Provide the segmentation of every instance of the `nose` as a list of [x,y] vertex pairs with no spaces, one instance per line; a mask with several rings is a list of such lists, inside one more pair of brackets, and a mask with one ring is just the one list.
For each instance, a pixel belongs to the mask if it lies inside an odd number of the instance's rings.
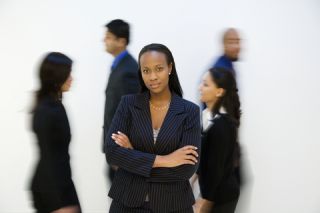
[[150,74],[150,80],[157,80],[157,76],[155,71],[152,71]]

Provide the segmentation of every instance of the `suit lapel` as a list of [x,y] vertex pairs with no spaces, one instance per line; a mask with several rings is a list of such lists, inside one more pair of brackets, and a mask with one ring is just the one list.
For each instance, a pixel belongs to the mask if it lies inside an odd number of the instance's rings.
[[136,126],[139,126],[139,131],[141,131],[143,140],[145,142],[144,145],[146,146],[146,150],[150,152],[150,153],[154,153],[153,131],[152,128],[151,115],[149,107],[149,95],[148,91],[143,93],[139,94],[136,99],[134,105],[137,110],[135,110],[135,115],[136,113],[137,121],[140,123]]
[[151,153],[162,153],[166,150],[167,146],[174,147],[178,147],[180,141],[176,141],[176,145],[172,139],[174,135],[176,135],[184,120],[186,115],[184,107],[182,98],[172,92],[172,97],[171,102],[169,108],[162,125],[155,144],[154,143],[151,116],[149,105],[149,96],[150,96],[148,92],[145,92],[138,95],[133,106],[137,109],[134,113],[137,121],[140,123],[136,125],[139,127],[139,132],[141,132],[144,143],[146,150]]
[[184,120],[186,115],[184,112],[184,106],[182,103],[182,98],[177,95],[174,93],[172,93],[172,97],[169,109],[166,115],[162,125],[156,141],[155,148],[157,153],[161,153],[165,150],[168,145],[173,146],[178,146],[178,144],[171,144],[169,143],[174,143],[174,141],[172,141],[173,136],[177,133],[177,131],[181,126],[181,125]]

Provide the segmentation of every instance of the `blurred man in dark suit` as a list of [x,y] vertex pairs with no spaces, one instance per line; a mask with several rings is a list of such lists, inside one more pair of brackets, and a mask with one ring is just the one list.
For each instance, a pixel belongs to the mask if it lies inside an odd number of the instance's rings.
[[[136,60],[131,56],[127,50],[127,47],[130,41],[130,27],[128,23],[124,21],[119,19],[115,19],[105,25],[106,29],[104,40],[105,46],[106,51],[111,54],[115,58],[112,64],[107,86],[105,92],[106,96],[105,103],[104,119],[103,132],[103,142],[109,129],[111,122],[116,111],[118,105],[120,101],[121,96],[129,94],[133,94],[139,92],[140,88],[139,84],[138,71],[138,66]],[[115,172],[116,168],[110,164],[108,176],[110,181],[112,182]],[[103,143],[103,149],[105,152],[105,147]]]

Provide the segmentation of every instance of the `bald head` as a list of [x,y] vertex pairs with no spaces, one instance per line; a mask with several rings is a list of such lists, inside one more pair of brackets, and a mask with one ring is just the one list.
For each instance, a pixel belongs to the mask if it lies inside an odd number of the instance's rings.
[[232,28],[230,28],[226,30],[223,36],[224,52],[224,54],[232,60],[235,61],[237,60],[239,55],[240,49],[240,38],[238,33],[236,29]]

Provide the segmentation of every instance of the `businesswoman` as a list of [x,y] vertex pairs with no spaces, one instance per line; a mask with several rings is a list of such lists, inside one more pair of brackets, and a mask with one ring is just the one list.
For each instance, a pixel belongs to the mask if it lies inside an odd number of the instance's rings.
[[239,182],[236,170],[238,166],[239,158],[239,147],[237,142],[238,136],[237,132],[240,122],[240,104],[235,80],[231,72],[223,69],[214,68],[205,73],[200,88],[200,100],[205,103],[207,107],[203,112],[202,117],[203,126],[202,143],[202,149],[199,168],[197,172],[198,176],[201,195],[202,198],[197,199],[195,207],[197,212],[230,213],[234,213],[240,192]]
[[169,49],[161,44],[151,44],[146,46],[140,51],[138,64],[139,68],[139,73],[142,90],[140,94],[123,96],[119,105],[106,139],[106,158],[109,163],[118,167],[109,195],[113,200],[110,209],[110,213],[153,212],[193,212],[192,206],[194,199],[189,180],[196,170],[198,161],[198,152],[201,142],[200,115],[198,106],[182,98],[182,90],[178,78],[173,57]]
[[72,60],[64,54],[56,52],[51,52],[45,57],[40,66],[40,71],[39,75],[40,81],[40,88],[36,94],[36,101],[33,113],[32,127],[38,141],[39,153],[39,159],[35,168],[35,172],[31,181],[31,188],[34,206],[38,213],[80,213],[80,207],[77,195],[71,176],[70,159],[68,149],[71,137],[69,124],[66,112],[62,102],[62,93],[68,91],[71,85],[72,78],[70,74],[72,66]]

